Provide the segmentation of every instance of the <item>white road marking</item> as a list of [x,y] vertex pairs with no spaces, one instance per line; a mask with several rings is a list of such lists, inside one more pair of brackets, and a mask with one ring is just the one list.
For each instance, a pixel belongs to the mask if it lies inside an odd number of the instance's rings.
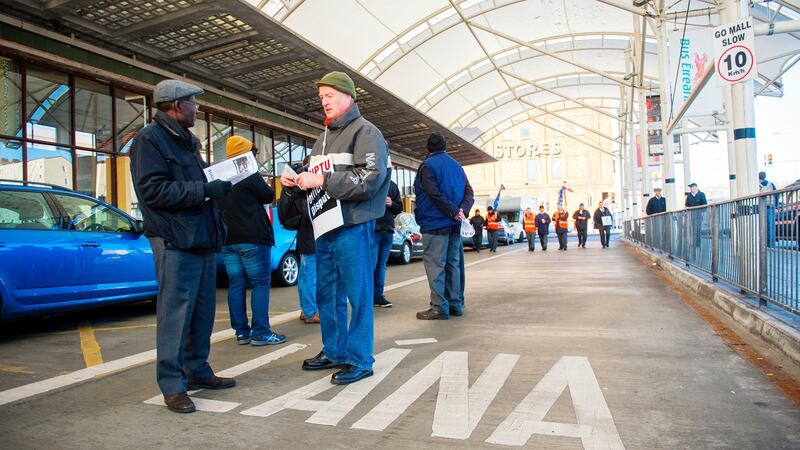
[[[587,358],[583,357],[562,357],[485,442],[513,446],[524,446],[533,434],[570,437],[580,437],[585,449],[625,449],[596,378]],[[568,386],[578,424],[543,422],[544,418]]]
[[[156,349],[143,352],[101,364],[25,385],[0,392],[0,406],[85,381],[123,371],[152,362],[156,359]],[[235,336],[234,330],[228,329],[211,334],[211,342],[215,343],[229,339]],[[298,312],[291,312],[276,317],[270,320],[275,324],[288,322],[296,318]]]
[[[298,343],[294,343],[280,349],[243,363],[216,373],[217,376],[228,377],[235,377],[263,366],[284,356],[294,353],[307,347],[307,345]],[[208,412],[227,412],[239,406],[241,403],[205,399],[192,397],[193,402],[198,410]],[[162,395],[158,395],[143,402],[149,404],[162,406],[166,406]],[[192,396],[203,389],[189,391],[188,393]]]
[[503,385],[519,358],[519,355],[498,354],[474,384],[472,388],[468,388],[468,354],[464,352],[451,352],[446,350],[358,421],[351,428],[358,429],[383,431],[402,414],[426,391],[438,380],[440,380],[439,390],[432,429],[432,436],[449,437],[457,439],[467,439],[480,421],[484,413]]
[[316,412],[305,422],[317,424],[335,426],[383,380],[411,350],[394,348],[385,351],[376,356],[376,361],[373,368],[374,372],[373,376],[353,384],[349,385],[329,401],[319,401],[310,399],[336,386],[330,383],[330,375],[279,397],[244,411],[240,414],[259,417],[268,417],[285,409],[290,409]]
[[[136,367],[153,362],[156,357],[156,350],[153,349],[94,366],[14,388],[0,392],[0,406],[35,396],[50,391],[86,381],[91,379],[121,372]],[[300,312],[300,309],[269,318],[273,324],[285,323],[295,319]],[[426,276],[422,276],[387,286],[384,291],[395,290],[415,283],[427,280]],[[215,343],[234,337],[235,333],[233,329],[228,329],[212,334],[210,342]],[[490,261],[498,258],[525,250],[524,248],[472,262],[464,266],[469,267]]]
[[416,345],[420,344],[435,343],[439,341],[434,338],[420,338],[418,339],[396,340],[395,344],[399,346],[403,346]]

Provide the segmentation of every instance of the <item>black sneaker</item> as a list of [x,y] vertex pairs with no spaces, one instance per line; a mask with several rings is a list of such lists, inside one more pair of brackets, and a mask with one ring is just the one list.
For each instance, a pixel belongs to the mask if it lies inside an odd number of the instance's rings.
[[246,345],[251,343],[251,338],[249,334],[247,335],[236,335],[236,340],[238,345]]
[[386,297],[382,297],[374,299],[373,305],[376,307],[387,308],[391,308],[393,304],[389,301],[384,298]]

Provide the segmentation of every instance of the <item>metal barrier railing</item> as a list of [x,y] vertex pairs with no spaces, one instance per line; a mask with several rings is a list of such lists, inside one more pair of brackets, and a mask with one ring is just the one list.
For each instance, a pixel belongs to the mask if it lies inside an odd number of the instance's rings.
[[732,200],[625,221],[624,226],[625,238],[711,275],[714,281],[723,280],[736,286],[744,292],[758,296],[760,305],[770,302],[800,316],[800,186]]

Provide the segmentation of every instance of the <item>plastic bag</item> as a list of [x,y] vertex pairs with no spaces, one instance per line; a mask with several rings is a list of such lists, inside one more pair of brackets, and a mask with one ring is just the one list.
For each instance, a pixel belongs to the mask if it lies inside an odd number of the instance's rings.
[[466,238],[470,238],[474,236],[475,234],[475,230],[471,223],[467,220],[462,220],[461,223],[460,233],[462,237]]

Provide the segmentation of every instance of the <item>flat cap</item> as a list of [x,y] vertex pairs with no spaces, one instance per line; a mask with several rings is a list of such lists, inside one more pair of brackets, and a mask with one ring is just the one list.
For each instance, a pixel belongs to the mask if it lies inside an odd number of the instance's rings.
[[203,89],[199,87],[183,81],[174,79],[168,79],[160,82],[155,86],[153,96],[153,102],[156,104],[164,102],[168,102],[192,96],[200,95],[204,93]]
[[698,186],[697,183],[693,182],[688,185],[690,187],[696,187]]

